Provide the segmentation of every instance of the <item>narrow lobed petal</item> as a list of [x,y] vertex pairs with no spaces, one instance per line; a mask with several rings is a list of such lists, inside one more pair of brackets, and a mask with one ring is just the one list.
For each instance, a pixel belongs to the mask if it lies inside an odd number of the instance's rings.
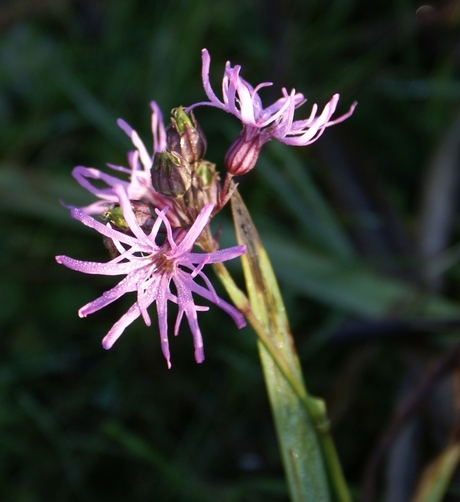
[[244,317],[239,310],[232,306],[216,295],[212,292],[190,279],[190,280],[185,281],[190,290],[198,294],[209,301],[213,303],[230,315],[237,326],[239,328],[246,326],[246,321]]
[[158,105],[155,101],[151,101],[150,106],[152,110],[151,121],[151,125],[153,140],[153,151],[154,153],[163,151],[166,147],[166,133],[163,120],[163,116],[161,110]]
[[181,264],[195,264],[199,263],[203,260],[206,260],[206,263],[218,263],[230,260],[245,254],[246,250],[246,245],[238,245],[230,248],[221,249],[211,253],[193,253],[191,252],[183,255],[181,259]]
[[185,237],[181,241],[174,251],[174,255],[178,256],[190,250],[208,222],[214,206],[214,205],[210,203],[205,205],[198,215],[196,219],[188,231]]
[[[72,171],[72,176],[77,180],[80,185],[96,196],[111,202],[116,202],[116,197],[113,193],[113,187],[117,184],[123,184],[127,186],[128,182],[124,182],[97,169],[80,166],[76,166]],[[108,186],[105,188],[98,188],[89,182],[88,178],[103,181]]]
[[112,327],[102,341],[103,348],[107,350],[110,349],[117,340],[122,334],[126,328],[140,316],[140,312],[137,304],[133,304],[128,310]]
[[208,98],[214,106],[221,107],[219,108],[224,108],[224,104],[221,102],[219,100],[213,91],[211,86],[209,77],[210,63],[210,57],[209,53],[206,49],[202,49],[202,81],[205,92]]
[[63,255],[55,257],[57,263],[61,264],[73,270],[88,274],[97,275],[121,275],[129,273],[133,269],[133,265],[131,262],[115,263],[112,262],[104,263],[83,261],[74,259]]
[[165,289],[165,285],[158,287],[158,295],[156,301],[156,306],[158,318],[160,341],[162,352],[167,362],[168,368],[171,368],[170,355],[168,335],[168,327],[167,304],[168,298]]
[[[190,288],[189,289],[188,284],[181,280],[180,275],[176,275],[174,279],[178,295],[178,305],[180,317],[182,317],[182,312],[185,313],[192,335],[195,352],[195,359],[198,364],[204,361],[204,357],[203,338],[199,326],[196,311],[196,307],[193,300]],[[177,325],[176,329],[178,329]]]

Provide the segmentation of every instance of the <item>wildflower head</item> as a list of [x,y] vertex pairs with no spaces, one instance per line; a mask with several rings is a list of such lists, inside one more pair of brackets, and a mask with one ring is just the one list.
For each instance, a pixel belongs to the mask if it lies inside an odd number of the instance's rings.
[[[241,174],[249,171],[255,165],[258,154],[263,144],[274,138],[288,145],[301,146],[309,145],[318,139],[327,127],[339,123],[351,116],[357,103],[353,103],[347,113],[332,120],[339,100],[339,94],[335,94],[327,104],[321,113],[317,116],[318,106],[314,103],[310,116],[303,120],[294,120],[294,111],[306,102],[304,96],[293,89],[290,93],[283,87],[282,92],[282,97],[268,107],[264,108],[258,92],[262,88],[273,84],[269,82],[263,82],[254,88],[240,76],[241,66],[237,65],[232,67],[230,61],[226,63],[222,84],[222,102],[216,95],[212,89],[209,78],[210,56],[207,50],[203,48],[202,55],[202,77],[204,89],[209,101],[197,103],[189,107],[188,110],[200,105],[214,106],[234,115],[242,122],[243,131],[231,146],[227,155],[228,159],[227,166]],[[247,151],[250,157],[246,164],[241,160]]]
[[[178,310],[173,334],[178,334],[181,321],[185,313],[193,337],[196,362],[204,361],[203,341],[198,322],[197,312],[209,310],[207,306],[196,305],[193,296],[195,294],[218,306],[232,317],[237,326],[241,328],[245,325],[245,320],[239,311],[219,297],[202,269],[207,264],[222,262],[239,256],[245,252],[245,246],[237,246],[208,253],[196,253],[191,250],[208,223],[213,207],[212,203],[205,205],[189,229],[173,229],[166,215],[167,207],[162,210],[155,208],[156,219],[148,232],[140,226],[136,211],[128,197],[126,189],[123,185],[120,184],[113,186],[121,212],[116,213],[117,227],[124,227],[122,231],[114,228],[110,221],[104,223],[96,220],[81,209],[72,208],[71,213],[74,218],[111,240],[116,253],[108,263],[81,261],[65,256],[56,256],[57,262],[77,271],[90,274],[111,275],[121,275],[125,276],[117,285],[80,309],[79,316],[84,317],[105,307],[126,293],[137,291],[137,299],[124,315],[113,325],[103,340],[103,347],[109,349],[121,335],[127,326],[141,316],[148,327],[152,323],[147,309],[151,304],[156,303],[161,347],[169,368],[171,366],[168,337],[168,325],[167,306],[168,302],[176,303]],[[166,238],[160,241],[157,240],[160,227],[164,227]]]

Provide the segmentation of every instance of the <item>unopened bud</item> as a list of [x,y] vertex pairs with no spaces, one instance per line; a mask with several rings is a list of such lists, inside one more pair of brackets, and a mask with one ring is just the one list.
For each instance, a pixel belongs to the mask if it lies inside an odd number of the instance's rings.
[[256,163],[264,142],[259,134],[250,137],[245,127],[240,134],[231,145],[225,156],[225,164],[228,172],[234,176],[243,175],[252,170]]
[[155,190],[161,194],[172,197],[177,197],[182,195],[190,188],[192,176],[190,163],[179,154],[164,151],[155,153],[151,174],[152,183]]
[[194,179],[193,183],[194,195],[195,200],[199,202],[199,206],[202,207],[207,203],[211,203],[217,205],[220,195],[220,190],[219,175],[215,168],[215,164],[205,161],[201,161],[196,167],[194,174]]
[[191,164],[201,160],[204,156],[207,146],[207,142],[204,133],[194,117],[193,113],[187,114],[182,106],[172,110],[171,124],[167,130],[167,146],[167,150],[178,153]]

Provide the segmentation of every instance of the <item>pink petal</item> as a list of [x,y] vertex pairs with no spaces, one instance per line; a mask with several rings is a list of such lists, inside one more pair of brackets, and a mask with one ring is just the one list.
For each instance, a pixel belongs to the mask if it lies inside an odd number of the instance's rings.
[[110,349],[117,340],[122,334],[126,327],[128,326],[136,319],[140,316],[140,312],[137,304],[133,304],[128,310],[112,327],[102,341],[103,348],[107,350]]

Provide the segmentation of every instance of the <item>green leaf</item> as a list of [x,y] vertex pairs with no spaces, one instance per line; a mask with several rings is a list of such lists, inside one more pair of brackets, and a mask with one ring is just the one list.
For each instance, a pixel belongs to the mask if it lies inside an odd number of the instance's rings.
[[265,235],[264,240],[278,278],[287,283],[290,287],[299,292],[345,312],[371,319],[378,318],[391,312],[403,315],[427,315],[436,317],[459,316],[460,310],[457,305],[438,295],[427,293],[413,285],[398,279],[383,275],[354,260],[340,260],[327,254],[314,251],[306,247],[282,241],[276,236]]
[[[272,357],[263,344],[259,341],[259,351],[272,410],[291,497],[292,501],[306,501],[325,502],[330,500],[329,488],[319,441],[310,416],[304,404],[285,377]],[[243,268],[251,306],[254,313],[264,326],[287,361],[290,370],[303,385],[303,379],[281,296],[266,253],[244,204],[236,190],[231,200],[238,242],[247,246],[247,252],[242,258]]]

